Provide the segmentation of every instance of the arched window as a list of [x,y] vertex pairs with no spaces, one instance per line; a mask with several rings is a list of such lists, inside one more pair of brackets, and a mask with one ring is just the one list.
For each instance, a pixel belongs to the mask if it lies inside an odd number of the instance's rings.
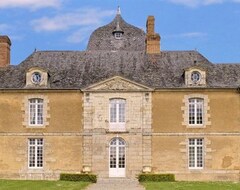
[[110,99],[109,112],[110,112],[109,116],[110,124],[110,128],[114,129],[121,129],[125,128],[125,116],[126,112],[125,108],[126,104],[126,100],[124,99]]
[[119,137],[112,139],[109,144],[110,145],[109,154],[109,176],[112,177],[125,177],[126,159],[126,152],[125,147],[126,149],[126,144],[124,140],[121,138],[117,138]]
[[189,110],[189,125],[202,125],[203,123],[203,114],[204,104],[204,100],[201,98],[190,98],[189,101],[188,112]]
[[35,98],[33,99],[29,99],[29,125],[33,126],[36,125],[36,126],[43,125],[43,99]]

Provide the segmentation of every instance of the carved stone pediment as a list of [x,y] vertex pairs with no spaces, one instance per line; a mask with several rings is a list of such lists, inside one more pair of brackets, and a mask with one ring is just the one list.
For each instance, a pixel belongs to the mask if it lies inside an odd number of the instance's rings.
[[92,85],[82,90],[85,91],[151,91],[152,89],[148,87],[134,82],[118,76],[111,78],[106,80]]

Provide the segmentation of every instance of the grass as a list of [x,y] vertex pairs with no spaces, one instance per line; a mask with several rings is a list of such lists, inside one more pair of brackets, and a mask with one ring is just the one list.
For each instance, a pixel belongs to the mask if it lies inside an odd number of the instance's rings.
[[91,183],[85,182],[78,182],[60,181],[42,181],[20,180],[0,180],[0,190],[81,190],[85,188],[86,186],[90,184]]
[[146,189],[147,190],[240,190],[240,183],[234,182],[143,182],[145,183],[141,183]]

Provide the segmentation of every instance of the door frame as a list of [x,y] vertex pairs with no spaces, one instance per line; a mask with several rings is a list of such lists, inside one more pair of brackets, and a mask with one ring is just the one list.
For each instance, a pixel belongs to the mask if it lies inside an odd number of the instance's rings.
[[[108,149],[109,154],[108,159],[109,177],[126,177],[126,142],[123,138],[117,137],[115,137],[111,139],[109,143],[109,151]],[[111,157],[110,159],[111,153],[111,147],[114,147],[116,151],[116,168],[112,168],[110,167],[111,161]],[[119,168],[119,149],[120,147],[124,147],[124,168]],[[116,139],[116,145],[111,145],[112,142],[115,141]],[[119,145],[119,141],[123,142],[125,144],[123,145]]]

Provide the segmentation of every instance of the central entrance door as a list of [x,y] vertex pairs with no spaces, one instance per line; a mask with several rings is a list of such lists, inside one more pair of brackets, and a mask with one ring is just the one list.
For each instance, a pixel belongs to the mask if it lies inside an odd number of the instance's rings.
[[123,139],[119,138],[115,138],[110,141],[109,156],[109,177],[125,177],[126,160],[125,151],[126,153],[125,146],[125,142]]

